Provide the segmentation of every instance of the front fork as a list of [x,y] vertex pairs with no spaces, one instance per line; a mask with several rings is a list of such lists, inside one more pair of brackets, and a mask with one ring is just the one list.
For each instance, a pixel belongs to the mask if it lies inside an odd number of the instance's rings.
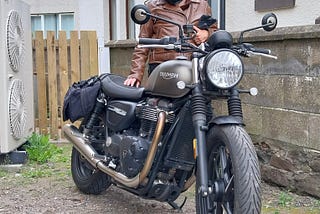
[[199,189],[195,190],[199,193],[204,197],[207,197],[209,194],[208,173],[207,160],[206,135],[207,130],[208,132],[207,120],[206,115],[207,117],[207,101],[205,97],[202,93],[201,87],[197,84],[193,90],[192,95],[192,114],[193,124],[195,132],[197,153],[197,172],[198,170],[197,176],[200,176],[200,182]]
[[[203,95],[202,90],[199,84],[195,84],[197,85],[193,88],[192,97],[192,112],[193,124],[195,132],[197,153],[197,168],[199,179],[200,185],[198,185],[199,189],[195,190],[203,196],[201,197],[207,197],[214,190],[209,186],[208,177],[208,170],[207,149],[206,134],[208,130],[207,115],[207,98]],[[239,97],[239,92],[237,88],[230,89],[230,96],[228,100],[228,106],[229,116],[221,117],[221,119],[217,120],[218,124],[228,124],[232,123],[237,124],[242,124],[243,117],[242,112],[241,101]]]

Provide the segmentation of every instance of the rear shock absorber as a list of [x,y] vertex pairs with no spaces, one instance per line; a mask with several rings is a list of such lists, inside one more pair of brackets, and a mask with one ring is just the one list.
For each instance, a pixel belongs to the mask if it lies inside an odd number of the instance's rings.
[[105,102],[103,98],[99,97],[96,100],[95,106],[93,112],[92,112],[86,125],[85,124],[84,133],[85,135],[89,134],[92,129],[99,121],[99,114],[100,116],[103,112],[105,107]]
[[238,90],[236,88],[232,88],[234,89],[231,89],[231,95],[227,102],[228,102],[228,109],[229,115],[231,115],[235,117],[241,118],[242,121],[243,117],[241,101],[240,99]]

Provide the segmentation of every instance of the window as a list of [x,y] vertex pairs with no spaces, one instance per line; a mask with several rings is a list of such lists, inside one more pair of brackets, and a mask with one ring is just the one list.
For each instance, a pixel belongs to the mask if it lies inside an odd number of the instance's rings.
[[295,6],[295,0],[255,0],[255,10],[258,11],[262,11],[271,10],[287,8],[291,8]]
[[56,33],[56,38],[58,38],[58,32],[61,31],[66,31],[67,35],[67,38],[70,38],[70,31],[74,30],[74,14],[72,13],[63,13],[59,14],[43,14],[31,15],[31,24],[33,36],[35,31],[44,31],[44,37],[46,37],[46,31],[55,31]]

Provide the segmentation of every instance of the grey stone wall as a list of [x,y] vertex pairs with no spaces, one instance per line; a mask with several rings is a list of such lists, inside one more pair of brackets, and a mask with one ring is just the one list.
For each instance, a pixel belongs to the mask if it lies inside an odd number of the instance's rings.
[[270,33],[259,31],[248,34],[246,41],[250,42],[259,47],[270,48],[273,52],[273,54],[278,56],[277,60],[258,57],[245,60],[246,74],[240,86],[245,87],[256,86],[260,91],[259,95],[255,97],[243,96],[245,119],[249,132],[262,138],[271,139],[320,150],[320,25],[311,25],[311,26],[280,28]]
[[[239,88],[247,89],[255,86],[259,91],[258,96],[241,95],[243,103],[244,118],[246,125],[246,129],[251,135],[256,146],[261,163],[262,176],[266,180],[288,188],[320,197],[320,173],[319,169],[320,151],[320,25],[314,25],[306,26],[279,28],[272,32],[256,31],[245,34],[245,41],[252,43],[257,47],[269,48],[278,58],[277,60],[259,57],[244,59],[246,72]],[[132,52],[135,43],[128,41],[107,44],[111,47],[111,63],[112,71],[126,76],[129,72]],[[226,114],[226,106],[224,101],[215,101],[214,104],[217,114]],[[233,32],[234,38],[238,38],[240,32]]]
[[[262,178],[265,180],[298,192],[320,197],[320,173],[319,169],[320,151],[320,25],[311,25],[310,26],[279,28],[272,32],[257,31],[249,33],[245,36],[245,41],[253,44],[257,47],[269,48],[278,58],[277,60],[259,57],[245,59],[245,65],[246,73],[239,88],[257,87],[260,93],[254,97],[246,95],[241,95],[243,106],[246,129],[251,135],[255,144],[261,165]],[[225,102],[215,102],[215,107],[218,112],[226,113]],[[234,38],[238,37],[239,33],[234,33]]]

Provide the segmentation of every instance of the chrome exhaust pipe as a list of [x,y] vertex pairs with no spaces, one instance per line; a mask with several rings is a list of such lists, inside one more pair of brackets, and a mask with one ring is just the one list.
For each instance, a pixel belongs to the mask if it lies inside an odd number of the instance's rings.
[[68,124],[64,125],[62,129],[66,137],[74,146],[86,159],[94,168],[98,169],[112,177],[115,180],[125,186],[133,188],[138,187],[139,184],[142,183],[150,171],[161,137],[164,127],[166,119],[166,112],[160,112],[158,116],[158,120],[154,136],[153,137],[144,166],[142,170],[138,175],[133,178],[129,178],[126,176],[108,167],[102,160],[96,157],[101,157],[91,145],[86,142],[83,136],[75,126]]

